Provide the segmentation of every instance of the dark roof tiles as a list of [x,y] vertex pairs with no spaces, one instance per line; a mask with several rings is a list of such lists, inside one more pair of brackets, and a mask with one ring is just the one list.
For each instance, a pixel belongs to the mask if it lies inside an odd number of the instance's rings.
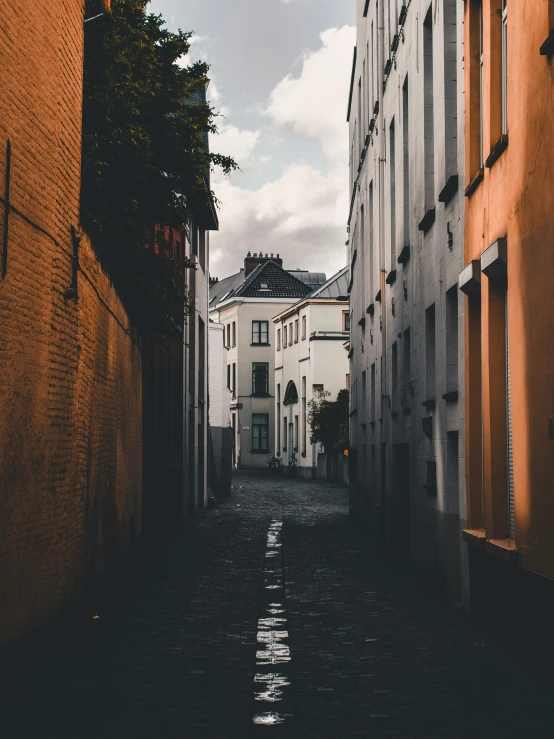
[[308,294],[311,290],[309,286],[289,273],[274,262],[270,260],[257,267],[236,291],[235,295],[239,297],[274,298],[300,298]]

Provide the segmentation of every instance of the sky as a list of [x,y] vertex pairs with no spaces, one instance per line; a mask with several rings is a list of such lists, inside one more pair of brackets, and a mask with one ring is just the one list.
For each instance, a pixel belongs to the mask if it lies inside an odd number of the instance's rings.
[[248,251],[281,254],[285,268],[327,272],[328,278],[346,264],[346,224],[348,216],[348,130],[346,115],[355,32],[355,0],[151,0],[148,9],[163,16],[170,30],[193,31],[190,60],[202,59],[210,64],[209,100],[220,115],[217,120],[219,134],[210,137],[211,151],[233,156],[242,170],[228,177],[216,172],[211,182],[219,202],[220,231],[211,235],[210,274],[221,279],[238,271]]

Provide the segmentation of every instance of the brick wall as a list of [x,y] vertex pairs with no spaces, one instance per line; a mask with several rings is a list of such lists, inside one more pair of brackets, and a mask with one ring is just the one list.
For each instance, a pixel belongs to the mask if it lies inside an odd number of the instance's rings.
[[11,180],[6,275],[0,282],[0,554],[0,643],[8,642],[55,614],[62,603],[77,596],[91,576],[122,551],[141,525],[142,442],[141,437],[141,356],[127,314],[107,276],[102,270],[85,235],[81,241],[78,301],[65,298],[72,276],[72,227],[79,228],[83,43],[83,0],[22,0],[14,4],[2,3],[0,40],[0,250],[4,250],[7,141],[11,140]]

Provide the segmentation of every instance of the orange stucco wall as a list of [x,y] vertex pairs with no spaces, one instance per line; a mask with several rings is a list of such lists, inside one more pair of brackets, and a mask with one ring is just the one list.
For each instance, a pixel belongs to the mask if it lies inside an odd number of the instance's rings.
[[[551,0],[528,0],[509,3],[508,32],[508,146],[491,168],[484,167],[484,179],[467,200],[465,220],[465,263],[475,259],[498,238],[507,237],[509,334],[516,531],[516,543],[525,567],[554,578],[554,537],[551,530],[554,517],[554,441],[549,439],[549,416],[554,415],[554,63],[552,57],[541,56],[540,47],[547,38],[553,22]],[[498,431],[501,410],[490,402],[495,375],[490,369],[496,337],[489,279],[481,275],[481,302],[484,469],[486,507],[485,526],[489,538],[497,538],[505,523],[494,524],[491,493],[498,475],[495,446],[505,444]],[[484,0],[484,158],[499,138],[498,107],[498,26],[491,25],[500,2]],[[468,432],[468,472],[470,502],[481,496],[480,475],[471,474],[472,459],[475,466],[480,424],[470,417],[479,409],[470,395],[480,390],[466,359]],[[475,145],[475,85],[471,78],[471,64],[479,64],[475,55],[466,55],[466,133],[467,161],[472,163],[471,150]],[[470,49],[472,28],[471,3],[466,1],[466,49]],[[478,529],[482,523],[475,516],[469,525]],[[471,349],[471,337],[466,335],[466,349]],[[467,185],[477,172],[468,171]]]

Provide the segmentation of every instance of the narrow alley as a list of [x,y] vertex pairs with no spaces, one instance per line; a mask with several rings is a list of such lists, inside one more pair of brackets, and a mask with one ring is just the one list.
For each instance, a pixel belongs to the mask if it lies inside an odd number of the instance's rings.
[[364,737],[415,739],[502,737],[544,737],[551,718],[551,693],[494,646],[459,612],[427,597],[409,574],[371,550],[362,531],[348,516],[347,487],[243,473],[234,476],[232,497],[215,511],[203,511],[180,532],[160,541],[127,598],[112,612],[98,612],[96,635],[88,644],[56,651],[15,673],[2,692],[3,738],[8,739],[55,736],[59,739],[174,739],[227,739],[252,736],[335,738]]

